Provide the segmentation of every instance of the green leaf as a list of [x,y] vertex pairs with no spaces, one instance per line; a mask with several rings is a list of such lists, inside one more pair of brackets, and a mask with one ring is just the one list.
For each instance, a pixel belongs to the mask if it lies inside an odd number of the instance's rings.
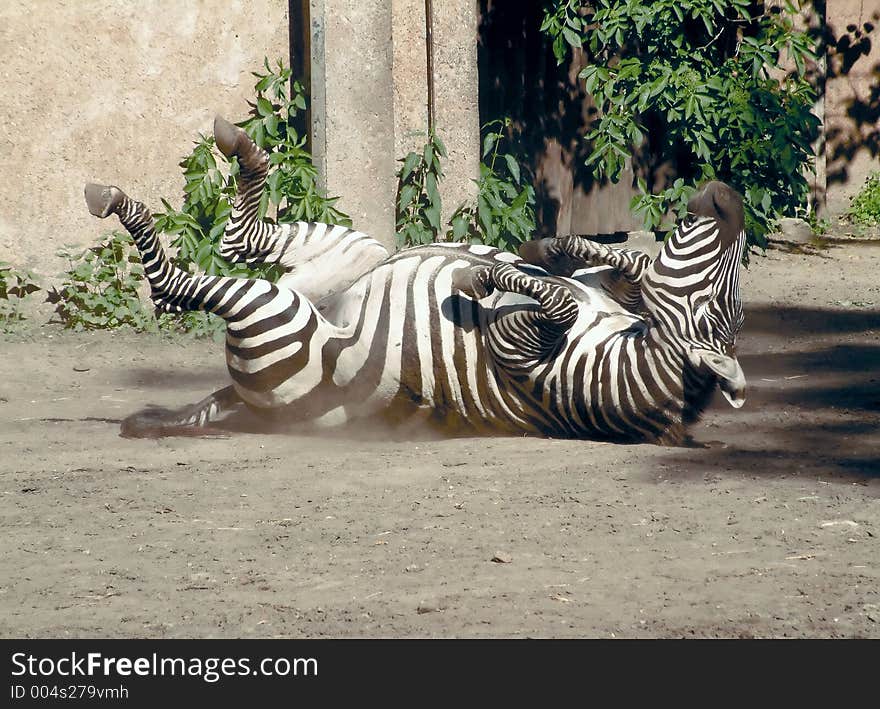
[[398,206],[401,211],[412,204],[414,198],[418,193],[418,188],[414,185],[411,184],[405,185],[401,188],[398,198]]
[[257,100],[257,111],[260,116],[265,117],[272,115],[274,112],[274,108],[269,100],[261,96]]
[[505,153],[504,158],[508,168],[513,178],[515,183],[519,184],[520,180],[520,167],[514,156]]
[[264,124],[266,132],[268,135],[274,138],[278,138],[279,136],[278,130],[279,118],[276,114],[272,113],[266,117]]
[[404,183],[409,177],[415,168],[421,160],[421,156],[414,152],[410,152],[406,157],[400,173],[400,180]]
[[424,212],[429,224],[437,232],[440,228],[440,206],[433,204],[425,208]]
[[578,47],[578,48],[582,46],[582,38],[574,31],[568,27],[562,27],[562,33],[567,43],[573,47]]
[[465,237],[469,229],[469,224],[467,219],[462,213],[452,218],[452,236],[454,241],[459,241]]
[[[435,150],[439,155],[441,157],[445,159],[448,158],[448,154],[445,145],[441,139],[437,134],[432,137]],[[435,159],[435,163],[437,162]]]
[[489,132],[485,138],[483,144],[482,157],[485,158],[492,150],[498,137],[498,134],[493,132]]
[[433,173],[428,173],[425,182],[425,187],[426,193],[431,204],[439,206],[441,201],[438,189],[437,179]]

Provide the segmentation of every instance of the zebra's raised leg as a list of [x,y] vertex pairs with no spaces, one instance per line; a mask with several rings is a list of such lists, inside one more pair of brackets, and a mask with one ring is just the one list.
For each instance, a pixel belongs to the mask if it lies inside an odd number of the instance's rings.
[[192,286],[195,282],[188,274],[174,267],[165,257],[163,249],[156,234],[152,215],[142,203],[132,200],[117,187],[89,183],[85,187],[84,194],[88,208],[91,214],[103,219],[113,214],[117,215],[121,223],[132,236],[141,255],[146,276],[151,287],[151,298],[156,306],[170,312],[180,312],[184,310],[195,310],[199,307],[188,307],[187,299],[180,297],[193,290]]
[[[269,409],[285,405],[303,390],[314,388],[313,374],[290,381],[315,358],[311,348],[319,349],[339,331],[321,316],[309,300],[295,291],[281,288],[265,280],[189,274],[177,268],[169,261],[158,239],[151,214],[143,204],[132,200],[116,187],[87,185],[85,194],[90,213],[103,218],[115,213],[134,239],[142,258],[145,274],[151,286],[152,297],[157,306],[167,311],[204,310],[224,318],[227,324],[227,364],[234,383],[236,396],[256,409]],[[165,431],[179,434],[180,427],[207,425],[215,414],[236,403],[231,392],[221,392],[193,407],[168,414]],[[163,430],[154,418],[146,428]]]
[[89,184],[85,188],[85,197],[90,212],[101,219],[116,213],[121,223],[132,236],[141,256],[146,277],[151,287],[151,298],[158,307],[170,312],[201,310],[214,313],[225,319],[230,327],[234,328],[238,322],[247,318],[253,312],[241,313],[252,309],[240,307],[262,293],[261,305],[277,300],[277,305],[289,305],[293,299],[287,294],[280,294],[274,285],[265,280],[203,275],[192,275],[174,266],[168,258],[157,236],[152,215],[143,203],[131,199],[117,187]]
[[502,263],[491,266],[480,266],[458,271],[454,276],[454,286],[473,297],[480,299],[497,290],[525,295],[537,301],[540,307],[534,311],[536,321],[565,332],[572,327],[578,316],[578,305],[568,288],[548,279],[534,277],[524,273],[511,264]]
[[236,198],[221,243],[220,253],[225,258],[250,264],[268,263],[280,266],[285,272],[278,281],[278,285],[296,290],[316,303],[331,294],[341,292],[358,278],[389,257],[388,251],[381,243],[363,233],[343,226],[306,222],[276,224],[259,218],[259,205],[268,176],[269,154],[261,148],[242,129],[217,116],[214,125],[215,141],[222,153],[230,158],[237,157],[240,167]]
[[546,268],[555,275],[570,275],[570,273],[559,273],[555,266],[567,262],[567,266],[573,271],[586,266],[609,266],[619,274],[634,282],[639,282],[653,259],[648,254],[636,250],[612,247],[577,236],[564,236],[547,238],[523,243],[519,249],[520,255],[526,262]]
[[[282,226],[259,219],[259,205],[269,170],[269,154],[255,144],[242,129],[217,116],[214,122],[214,133],[216,146],[228,158],[237,158],[240,168],[237,180],[237,193],[233,203],[233,207],[220,243],[220,255],[227,260],[244,261],[252,265],[273,260],[273,250],[277,248],[284,237]],[[278,261],[279,253],[274,260]]]
[[497,264],[460,270],[453,275],[453,285],[464,293],[476,299],[484,298],[496,290],[528,296],[537,302],[537,307],[496,307],[489,328],[489,341],[497,359],[511,369],[526,368],[554,354],[579,316],[579,305],[568,288],[549,279],[533,277],[524,273],[511,264]]
[[579,236],[567,236],[526,242],[519,247],[520,255],[526,262],[541,266],[553,274],[571,276],[576,270],[591,266],[609,266],[610,270],[601,281],[602,287],[616,300],[633,313],[642,311],[641,280],[653,260],[648,254],[635,250],[611,247]]

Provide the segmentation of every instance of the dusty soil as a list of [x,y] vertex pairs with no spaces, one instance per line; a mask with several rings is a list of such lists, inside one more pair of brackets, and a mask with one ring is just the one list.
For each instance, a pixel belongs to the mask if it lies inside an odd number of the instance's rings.
[[70,334],[48,327],[0,340],[0,635],[35,637],[511,636],[646,637],[880,637],[880,242],[858,245],[832,244],[817,255],[771,250],[743,275],[748,314],[739,352],[751,389],[743,410],[728,409],[721,396],[694,432],[699,440],[722,442],[706,450],[517,438],[398,441],[382,433],[353,432],[337,438],[251,433],[247,421],[234,422],[228,438],[121,439],[116,420],[150,404],[179,407],[227,384],[221,345],[132,334]]

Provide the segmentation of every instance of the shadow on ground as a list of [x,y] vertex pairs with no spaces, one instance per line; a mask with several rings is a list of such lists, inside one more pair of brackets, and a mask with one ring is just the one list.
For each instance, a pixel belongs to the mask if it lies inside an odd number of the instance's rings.
[[763,305],[752,307],[746,306],[745,328],[740,337],[745,340],[754,333],[771,333],[779,336],[780,341],[785,341],[788,337],[814,334],[820,337],[850,333],[867,333],[874,330],[875,339],[880,331],[880,312],[876,309],[840,309]]
[[746,310],[746,325],[739,341],[743,353],[739,358],[750,385],[746,407],[735,416],[715,405],[709,415],[723,416],[726,447],[708,450],[699,458],[677,456],[675,461],[688,470],[712,468],[766,475],[825,472],[860,479],[880,477],[880,314],[875,310],[847,310],[765,306]]

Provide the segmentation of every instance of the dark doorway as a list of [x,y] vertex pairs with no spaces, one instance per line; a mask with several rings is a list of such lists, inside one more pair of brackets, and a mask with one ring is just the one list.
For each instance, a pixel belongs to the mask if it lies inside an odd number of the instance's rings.
[[537,204],[538,229],[541,236],[573,233],[605,234],[635,229],[639,226],[628,210],[632,193],[632,172],[627,170],[618,185],[598,185],[585,165],[589,150],[585,135],[595,110],[577,75],[583,65],[582,55],[576,52],[572,61],[557,66],[550,42],[540,30],[543,14],[541,3],[511,3],[498,0],[480,0],[478,48],[480,123],[507,116],[513,121],[511,138],[524,163],[534,176]]

